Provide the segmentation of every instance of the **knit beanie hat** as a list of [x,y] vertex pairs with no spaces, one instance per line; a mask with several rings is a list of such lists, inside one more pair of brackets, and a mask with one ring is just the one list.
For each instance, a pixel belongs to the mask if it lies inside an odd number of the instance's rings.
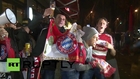
[[98,31],[93,27],[92,27],[87,26],[83,27],[83,30],[85,33],[82,37],[83,40],[87,41],[88,40],[96,34],[98,34]]

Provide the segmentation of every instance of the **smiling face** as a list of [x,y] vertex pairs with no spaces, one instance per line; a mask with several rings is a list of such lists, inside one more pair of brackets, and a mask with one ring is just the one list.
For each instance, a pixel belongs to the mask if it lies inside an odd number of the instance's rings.
[[90,46],[95,47],[96,43],[97,42],[99,37],[98,34],[93,35],[90,39],[90,40],[87,41],[88,46]]
[[106,20],[102,18],[102,19],[99,20],[96,26],[97,26],[97,29],[100,34],[102,34],[105,30],[107,27],[107,22],[108,24],[107,20]]

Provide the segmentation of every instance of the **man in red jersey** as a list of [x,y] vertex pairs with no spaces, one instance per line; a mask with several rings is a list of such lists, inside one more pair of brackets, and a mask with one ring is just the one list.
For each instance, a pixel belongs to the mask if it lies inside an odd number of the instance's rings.
[[[116,54],[116,52],[113,46],[113,40],[111,35],[104,33],[106,28],[107,28],[108,22],[106,18],[100,18],[96,26],[96,28],[99,33],[99,38],[97,42],[95,47],[93,47],[93,53],[92,51],[93,58],[97,58],[106,60],[106,56],[108,51],[109,48],[110,50],[111,55],[115,56]],[[83,79],[93,79],[94,76],[96,79],[105,79],[104,75],[100,72],[101,68],[100,67],[96,67],[88,70],[83,73],[82,74],[83,77],[84,75]]]
[[102,59],[106,60],[106,56],[108,51],[109,48],[110,50],[110,54],[113,56],[117,55],[116,54],[116,50],[114,49],[112,36],[106,33],[104,33],[106,28],[107,28],[108,22],[106,18],[100,18],[96,26],[97,31],[98,29],[99,35],[99,40],[97,42],[96,47],[93,48],[93,57],[101,58]]
[[[99,39],[96,44],[96,45],[93,49],[93,53],[92,54],[94,58],[98,58],[106,60],[107,54],[109,49],[110,51],[109,50],[110,55],[115,56],[116,54],[116,50],[114,48],[112,36],[106,33],[105,32],[106,27],[107,29],[108,23],[107,19],[103,17],[104,18],[100,18],[96,26],[97,31],[98,29],[99,35]],[[94,70],[95,74],[94,72],[96,78],[97,76],[97,79],[100,74],[99,71],[100,73],[100,69],[99,68],[95,68]],[[103,79],[104,79],[103,75],[102,75],[98,78]],[[116,69],[117,65],[116,63],[114,67],[115,67]],[[112,65],[110,62],[109,63]],[[114,77],[115,79],[115,76]]]

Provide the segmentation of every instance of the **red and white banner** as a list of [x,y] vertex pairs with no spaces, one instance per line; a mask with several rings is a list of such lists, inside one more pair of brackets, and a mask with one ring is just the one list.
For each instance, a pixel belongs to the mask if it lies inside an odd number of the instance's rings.
[[95,58],[93,59],[95,59],[92,63],[91,61],[91,65],[94,67],[97,67],[97,63],[99,63],[103,68],[101,71],[101,72],[105,77],[109,77],[113,74],[114,74],[116,70],[117,69],[113,67],[108,63],[104,60],[103,59]]
[[75,61],[79,63],[83,63],[85,62],[86,54],[86,50],[81,40],[82,40],[81,37],[84,33],[83,31],[79,30],[77,30],[77,26],[76,22],[75,25],[74,23],[71,29],[66,31],[65,33],[61,33],[55,24],[53,19],[51,19],[50,24],[48,29],[48,33],[46,39],[46,41],[43,53],[45,57],[43,58],[46,60],[60,60],[71,61]]

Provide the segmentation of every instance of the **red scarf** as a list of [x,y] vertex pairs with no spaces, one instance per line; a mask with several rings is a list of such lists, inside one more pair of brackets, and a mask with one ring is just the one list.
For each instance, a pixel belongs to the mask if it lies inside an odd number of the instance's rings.
[[1,46],[2,44],[5,45],[6,48],[5,53],[6,53],[9,55],[6,57],[11,58],[15,58],[15,52],[11,46],[11,45],[10,41],[11,43],[10,38],[6,38],[5,40],[1,41],[0,42]]
[[[39,74],[39,70],[40,68],[39,68],[40,67],[40,57],[34,57],[34,67],[31,67],[30,79],[37,79],[37,78],[40,79],[40,74]],[[35,67],[37,67],[36,69]],[[39,74],[39,75],[38,74]],[[39,76],[39,77],[38,76]]]
[[108,63],[104,60],[103,59],[95,58],[93,59],[95,59],[92,63],[91,61],[91,65],[94,67],[92,68],[97,67],[97,63],[99,63],[101,66],[102,64],[103,70],[101,70],[101,73],[106,77],[110,77],[113,73],[114,75],[114,73],[116,70],[116,68],[114,68]]
[[[30,79],[40,79],[40,72],[39,74],[40,71],[39,70],[41,66],[40,63],[41,63],[40,58],[41,57],[34,57],[34,64],[32,65],[35,65],[31,67],[30,74]],[[21,58],[27,58],[24,56],[25,52],[21,51],[19,55]],[[26,71],[27,72],[28,70],[29,69],[25,68],[21,71]],[[27,78],[27,73],[25,73],[22,74],[26,76],[24,77]],[[38,78],[38,76],[39,76],[39,77]]]

